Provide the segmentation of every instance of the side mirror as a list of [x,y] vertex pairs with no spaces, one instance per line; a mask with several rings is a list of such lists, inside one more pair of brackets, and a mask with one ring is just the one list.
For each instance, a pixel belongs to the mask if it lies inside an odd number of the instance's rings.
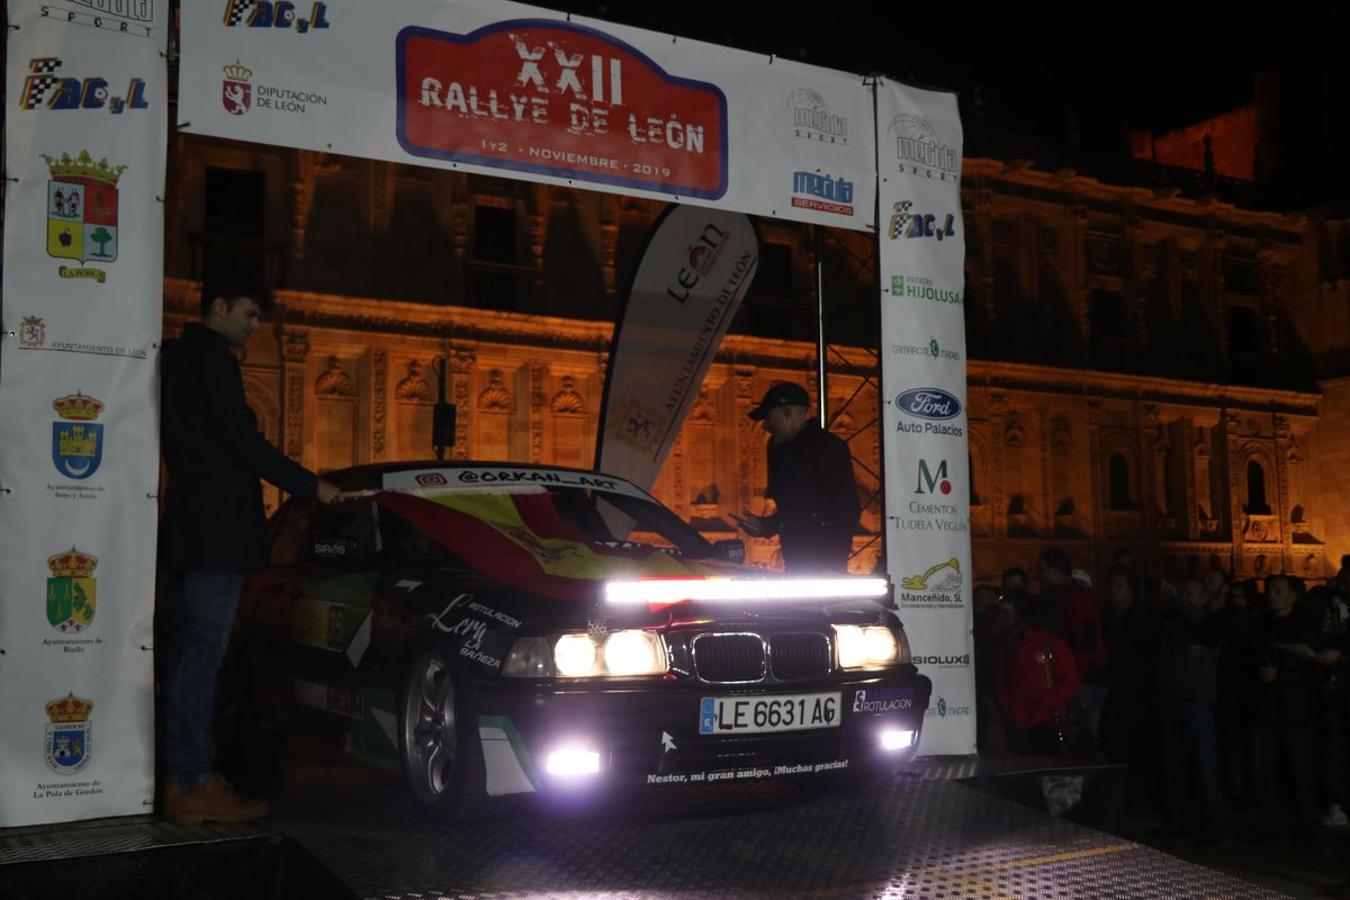
[[743,541],[738,539],[716,541],[713,545],[713,558],[719,561],[737,564],[742,564],[745,560],[745,546]]

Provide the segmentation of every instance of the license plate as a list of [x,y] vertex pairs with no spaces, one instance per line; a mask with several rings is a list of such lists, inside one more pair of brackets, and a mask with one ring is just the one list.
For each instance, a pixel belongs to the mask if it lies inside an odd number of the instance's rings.
[[818,693],[798,695],[703,697],[700,705],[699,734],[750,734],[794,731],[838,727],[840,723],[840,693]]

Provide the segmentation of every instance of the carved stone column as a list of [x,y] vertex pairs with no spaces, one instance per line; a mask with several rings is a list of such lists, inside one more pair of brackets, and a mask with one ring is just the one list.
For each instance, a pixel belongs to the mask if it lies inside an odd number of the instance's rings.
[[283,422],[284,448],[286,455],[297,462],[304,463],[303,418],[307,358],[310,350],[310,339],[307,331],[287,330],[282,333],[282,348],[284,364],[282,376],[284,396]]
[[383,461],[386,457],[386,440],[388,357],[386,349],[382,347],[376,347],[371,349],[369,375],[370,419],[369,423],[370,445],[370,459],[374,462]]
[[471,377],[476,361],[476,351],[470,346],[459,346],[452,350],[449,356],[451,402],[455,404],[457,413],[455,441],[451,454],[453,460],[467,460],[470,454],[468,418],[472,413],[470,401]]

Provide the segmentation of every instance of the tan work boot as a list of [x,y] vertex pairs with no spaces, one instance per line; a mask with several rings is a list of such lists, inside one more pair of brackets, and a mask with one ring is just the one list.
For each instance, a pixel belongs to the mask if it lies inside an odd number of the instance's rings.
[[181,789],[173,785],[167,785],[164,790],[163,803],[164,817],[178,824],[195,825],[208,821],[215,822],[246,822],[266,816],[271,809],[265,800],[245,797],[237,793],[217,772],[200,784],[188,789]]

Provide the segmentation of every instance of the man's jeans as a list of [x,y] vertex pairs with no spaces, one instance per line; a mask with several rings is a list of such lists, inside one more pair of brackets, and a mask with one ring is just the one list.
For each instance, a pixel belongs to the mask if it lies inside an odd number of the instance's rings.
[[175,575],[170,586],[170,632],[163,674],[163,695],[165,720],[164,773],[169,782],[184,789],[205,781],[215,768],[214,722],[217,673],[224,659],[245,576],[227,572],[191,572]]
[[1162,699],[1160,707],[1170,825],[1175,828],[1185,828],[1190,818],[1192,779],[1192,766],[1198,774],[1204,813],[1200,828],[1211,831],[1223,828],[1225,815],[1219,772],[1214,710],[1213,702]]
[[1314,733],[1311,725],[1290,725],[1274,727],[1257,724],[1253,726],[1250,735],[1251,762],[1260,826],[1267,830],[1275,827],[1278,814],[1278,781],[1277,761],[1278,749],[1283,744],[1285,761],[1295,793],[1296,813],[1296,826],[1308,827],[1315,823],[1316,811],[1314,787],[1315,768]]

